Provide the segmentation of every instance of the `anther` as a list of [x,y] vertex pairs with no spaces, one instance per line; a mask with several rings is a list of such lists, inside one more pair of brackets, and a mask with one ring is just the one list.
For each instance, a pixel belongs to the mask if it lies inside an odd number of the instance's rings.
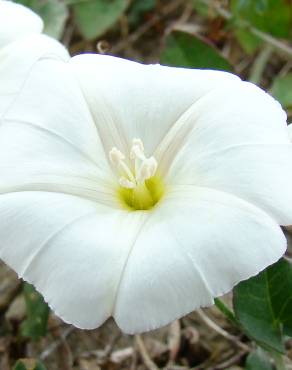
[[158,164],[157,163],[156,159],[152,156],[153,157],[150,157],[147,161],[148,166],[150,175],[150,177],[154,176],[155,173],[157,169]]
[[129,189],[133,189],[136,185],[133,181],[128,180],[126,177],[123,176],[118,179],[120,180],[118,180],[120,185],[125,188]]
[[124,160],[125,158],[124,154],[115,147],[113,147],[109,153],[109,157],[111,162],[116,166],[117,166],[121,163],[120,162]]
[[139,171],[136,175],[137,182],[141,183],[150,178],[155,174],[157,167],[157,163],[153,156],[151,158],[144,160],[141,165],[139,169]]
[[126,156],[114,146],[110,151],[109,156],[110,162],[116,167],[116,171],[118,175],[118,182],[119,186],[118,191],[119,196],[125,205],[132,210],[150,210],[159,201],[163,193],[164,188],[159,176],[156,173],[158,165],[156,159],[152,156],[147,158],[144,152],[144,145],[140,139],[136,138],[132,140],[132,146],[130,149],[129,156]]
[[144,152],[144,146],[142,140],[137,138],[134,138],[132,141],[132,146],[139,146],[142,152]]
[[154,157],[146,158],[144,151],[144,147],[142,141],[139,139],[133,139],[132,143],[132,147],[130,153],[130,158],[134,161],[133,166],[134,168],[132,169],[126,164],[125,159],[125,155],[114,146],[109,153],[109,157],[112,164],[116,166],[121,176],[119,179],[119,184],[123,187],[128,189],[132,189],[142,183],[146,180],[154,176],[157,168],[157,163]]

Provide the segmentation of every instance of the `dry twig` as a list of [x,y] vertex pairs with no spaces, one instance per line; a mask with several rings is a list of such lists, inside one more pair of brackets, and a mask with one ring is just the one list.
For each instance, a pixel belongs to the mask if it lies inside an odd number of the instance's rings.
[[178,354],[180,348],[181,336],[180,320],[175,320],[169,327],[168,343],[169,355],[169,361],[168,365],[172,364],[175,360]]
[[65,329],[53,343],[41,353],[39,357],[42,361],[46,359],[48,357],[62,345],[67,337],[73,332],[75,328],[73,326],[69,326],[69,327]]
[[[248,352],[246,350],[242,350],[232,356],[232,357],[225,361],[217,365],[216,364],[216,369],[221,370],[226,369],[235,364]],[[205,370],[212,370],[215,368],[213,367],[211,368]]]
[[141,356],[144,363],[148,370],[160,370],[152,360],[149,355],[142,338],[140,335],[135,335],[135,339],[137,346],[139,352]]
[[240,341],[239,340],[238,338],[230,334],[219,326],[204,313],[203,310],[199,309],[196,311],[200,317],[205,323],[208,326],[226,339],[230,341],[236,345],[238,347],[247,352],[251,351],[250,350],[249,346],[248,346]]

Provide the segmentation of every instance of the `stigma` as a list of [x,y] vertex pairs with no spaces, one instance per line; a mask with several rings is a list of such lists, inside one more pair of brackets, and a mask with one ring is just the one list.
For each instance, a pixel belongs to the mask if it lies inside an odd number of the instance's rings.
[[128,160],[126,157],[118,148],[114,147],[109,151],[109,159],[115,168],[118,175],[119,192],[118,193],[124,204],[134,210],[146,210],[152,208],[158,201],[161,197],[163,186],[157,174],[157,161],[153,156],[149,157],[146,157],[143,143],[141,139],[136,138],[132,140],[132,145],[130,150]]

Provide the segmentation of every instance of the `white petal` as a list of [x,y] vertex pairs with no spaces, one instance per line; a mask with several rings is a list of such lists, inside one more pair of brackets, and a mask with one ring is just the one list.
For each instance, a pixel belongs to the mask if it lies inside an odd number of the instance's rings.
[[203,70],[195,70],[166,67],[158,65],[145,65],[109,56],[95,55],[81,55],[71,59],[70,63],[78,77],[90,109],[108,150],[115,146],[124,152],[129,150],[130,144],[133,138],[142,138],[145,147],[146,153],[149,157],[163,137],[180,116],[196,101],[213,89],[238,79],[236,76],[224,72]]
[[104,158],[103,154],[102,145],[99,139],[97,131],[83,96],[76,81],[69,68],[67,63],[57,60],[51,60],[46,58],[36,62],[22,86],[21,90],[18,94],[10,108],[5,113],[2,118],[6,121],[10,121],[37,126],[40,129],[48,130],[74,145],[81,151],[83,151],[93,160],[101,162]]
[[[30,73],[32,68],[39,59],[54,59],[69,60],[69,55],[65,48],[57,41],[44,35],[34,35],[13,43],[0,51],[0,120],[2,115],[14,100],[16,95],[21,89],[25,80]],[[42,89],[39,85],[39,91]]]
[[[292,189],[290,185],[292,181],[292,150],[289,139],[286,121],[286,115],[278,103],[267,94],[250,84],[239,82],[228,88],[217,89],[201,100],[186,117],[180,130],[181,137],[169,145],[162,143],[162,147],[167,148],[164,153],[161,148],[160,164],[165,167],[171,163],[167,181],[173,184],[194,184],[200,186],[204,186],[231,193],[248,201],[265,210],[281,224],[292,224]],[[159,161],[159,153],[155,156]]]
[[288,126],[288,132],[291,142],[292,140],[292,126],[291,122]]
[[29,282],[35,285],[55,312],[65,321],[73,324],[78,327],[89,329],[99,326],[111,315],[121,274],[124,268],[131,245],[143,220],[143,215],[131,214],[99,205],[73,196],[41,192],[20,192],[1,195],[0,200],[0,257],[22,277]]
[[280,227],[267,215],[253,206],[233,196],[207,189],[183,186],[173,190],[156,209],[146,222],[133,246],[121,280],[115,307],[114,317],[122,330],[127,333],[141,332],[157,328],[202,306],[213,304],[213,297],[219,296],[231,290],[235,284],[256,274],[272,263],[278,260],[285,251],[286,242]]
[[197,174],[196,184],[209,187],[233,194],[252,203],[261,208],[268,213],[281,225],[292,225],[292,191],[291,187],[292,177],[292,144],[286,145],[249,145],[235,148],[231,148],[216,154],[202,158],[198,162],[198,164],[194,170]]
[[37,33],[41,33],[43,28],[43,23],[40,17],[29,9],[22,5],[14,3],[10,1],[0,0],[0,49],[8,44],[12,42],[20,39],[27,35]]
[[114,179],[95,126],[93,122],[80,90],[66,63],[54,59],[46,58],[35,63],[20,90],[8,107],[2,114],[0,130],[0,192],[27,190],[47,190],[79,195],[107,203],[117,202],[113,187]]

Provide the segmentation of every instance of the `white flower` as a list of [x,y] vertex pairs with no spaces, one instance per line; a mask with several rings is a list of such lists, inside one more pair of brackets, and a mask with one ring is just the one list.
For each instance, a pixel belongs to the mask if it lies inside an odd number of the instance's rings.
[[41,59],[61,59],[65,61],[69,59],[68,53],[65,49],[59,42],[41,33],[43,28],[43,23],[40,17],[24,6],[8,1],[0,0],[0,94],[0,117],[13,101],[16,93],[20,90],[26,78],[35,62]]
[[41,33],[43,29],[43,23],[40,17],[34,13],[29,9],[19,4],[16,4],[10,1],[0,0],[0,23],[1,27],[0,42],[0,49],[7,45],[13,42],[21,39],[28,36]]
[[292,142],[292,125],[291,122],[288,126],[288,133],[290,137],[290,138]]
[[[82,55],[65,62],[57,58],[41,57],[31,67],[9,106],[1,115],[0,146],[0,257],[22,277],[35,285],[55,312],[66,321],[82,328],[96,328],[112,315],[123,332],[134,333],[157,328],[201,306],[211,305],[215,297],[230,291],[236,283],[257,273],[281,257],[286,247],[286,241],[278,224],[292,224],[292,151],[286,123],[286,116],[278,103],[260,89],[228,73],[204,70],[191,70],[153,65],[148,66],[108,56]],[[9,91],[10,83],[8,66],[0,70],[1,84]],[[24,60],[15,57],[12,68],[21,70]],[[25,57],[34,53],[35,48],[27,46]],[[1,88],[0,104],[5,97]]]

